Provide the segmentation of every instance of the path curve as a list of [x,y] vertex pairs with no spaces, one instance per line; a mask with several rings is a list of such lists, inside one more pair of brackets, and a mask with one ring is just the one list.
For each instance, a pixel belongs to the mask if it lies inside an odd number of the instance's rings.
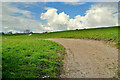
[[118,50],[115,48],[109,46],[105,44],[101,41],[90,40],[80,39],[65,39],[61,38],[59,39],[46,39],[49,40],[54,41],[64,46],[66,49],[67,54],[65,55],[65,59],[63,60],[64,64],[64,66],[63,67],[66,73],[65,74],[61,74],[61,77],[64,78],[111,78],[116,75],[114,74],[117,73],[118,65]]

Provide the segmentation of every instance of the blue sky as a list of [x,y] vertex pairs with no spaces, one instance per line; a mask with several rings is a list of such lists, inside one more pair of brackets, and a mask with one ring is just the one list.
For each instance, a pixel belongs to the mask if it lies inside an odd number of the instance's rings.
[[[67,14],[69,14],[70,18],[74,18],[76,15],[80,15],[85,16],[85,12],[91,7],[91,5],[95,3],[96,2],[87,2],[83,4],[79,5],[74,5],[70,4],[70,1],[69,3],[59,2],[33,2],[33,4],[24,4],[19,2],[17,3],[13,3],[11,4],[19,8],[20,9],[24,10],[28,10],[28,11],[32,12],[32,14],[34,17],[34,19],[41,20],[39,17],[40,17],[40,14],[45,12],[48,11],[44,9],[47,7],[49,7],[58,9],[57,13],[60,14],[58,13],[65,12]],[[16,12],[14,16],[18,16],[17,15],[19,16],[23,14],[17,13]]]
[[29,29],[34,32],[36,32],[53,31],[70,30],[88,28],[98,27],[102,26],[101,27],[105,26],[106,27],[118,25],[118,14],[119,14],[118,10],[118,6],[117,2],[78,2],[6,2],[2,4],[3,12],[3,14],[1,14],[3,17],[3,21],[2,19],[3,24],[2,29],[3,27],[3,31],[8,32],[10,31],[15,32],[24,32],[24,30]]

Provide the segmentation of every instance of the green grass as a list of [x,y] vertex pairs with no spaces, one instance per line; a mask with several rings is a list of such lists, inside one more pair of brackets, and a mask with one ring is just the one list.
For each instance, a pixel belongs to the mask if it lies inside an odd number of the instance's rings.
[[[3,35],[2,38],[3,42],[2,49],[2,59],[3,67],[2,65],[3,71],[3,77],[6,78],[41,78],[44,76],[49,76],[52,78],[58,78],[60,74],[60,68],[62,64],[62,60],[64,56],[65,52],[64,48],[56,43],[51,41],[39,40],[37,39],[52,38],[81,38],[90,39],[101,40],[105,40],[116,43],[116,45],[119,45],[120,40],[118,37],[118,28],[120,27],[111,27],[107,28],[91,29],[80,30],[76,30],[64,31],[48,33],[36,34],[32,34],[30,37],[29,34],[25,34],[7,35]],[[60,57],[56,54],[59,53],[63,56]]]
[[[62,60],[65,53],[64,48],[56,43],[51,41],[40,40],[26,39],[3,39],[2,50],[2,60],[3,78],[41,78],[45,76],[50,76],[50,78],[58,78],[60,74],[61,60]],[[58,53],[61,54],[61,57],[58,56]]]
[[2,40],[0,35],[0,80],[2,77]]
[[115,42],[120,41],[120,39],[118,39],[118,28],[120,27],[117,26],[115,27],[100,28],[96,29],[97,28],[94,29],[76,30],[63,31],[57,32],[46,33],[38,34],[33,34],[32,36],[28,36],[28,34],[24,34],[14,35],[9,36],[7,35],[3,36],[3,38],[6,37],[10,38],[8,37],[18,38],[24,37],[25,38],[80,38],[95,39],[99,39],[113,41],[117,41]]

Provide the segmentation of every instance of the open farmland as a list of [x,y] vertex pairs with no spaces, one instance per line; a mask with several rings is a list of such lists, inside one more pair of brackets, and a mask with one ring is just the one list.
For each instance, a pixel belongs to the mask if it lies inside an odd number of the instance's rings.
[[38,34],[36,33],[30,36],[27,35],[29,34],[21,34],[17,35],[19,34],[11,35],[7,35],[3,36],[3,38],[7,37],[8,38],[18,38],[16,39],[21,38],[33,38],[31,39],[36,38],[77,38],[82,39],[80,38],[85,39],[91,39],[100,40],[104,40],[113,42],[117,42],[116,43],[117,46],[119,41],[120,43],[120,39],[118,37],[118,30],[119,26],[115,26],[117,27],[112,27],[100,28],[86,29],[79,30],[75,30],[61,31],[57,32],[45,33]]
[[[35,33],[30,36],[28,35],[30,34],[14,34],[4,35],[2,36],[2,40],[3,44],[2,45],[2,59],[3,77],[6,78],[44,78],[44,76],[50,77],[53,78],[58,78],[60,74],[60,69],[62,65],[62,62],[61,62],[64,56],[65,52],[64,48],[60,45],[54,42],[46,40],[41,40],[39,39],[54,38],[68,38],[91,39],[100,40],[104,40],[112,42],[115,42],[116,47],[117,46],[120,40],[119,38],[118,40],[118,27],[111,27],[107,28],[91,29],[80,30],[76,30],[64,31],[48,33],[43,33],[39,34]],[[62,56],[59,56],[60,55]]]

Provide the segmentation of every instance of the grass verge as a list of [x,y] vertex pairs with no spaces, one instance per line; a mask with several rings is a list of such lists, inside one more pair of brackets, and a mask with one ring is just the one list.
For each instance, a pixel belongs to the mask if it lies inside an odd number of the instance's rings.
[[[65,53],[65,52],[64,48],[60,45],[54,42],[46,40],[40,40],[28,39],[3,39],[2,50],[2,60],[3,78],[42,78],[46,77],[53,78],[58,78],[60,74],[61,60],[62,60]],[[58,56],[58,52],[61,56],[61,57]]]

